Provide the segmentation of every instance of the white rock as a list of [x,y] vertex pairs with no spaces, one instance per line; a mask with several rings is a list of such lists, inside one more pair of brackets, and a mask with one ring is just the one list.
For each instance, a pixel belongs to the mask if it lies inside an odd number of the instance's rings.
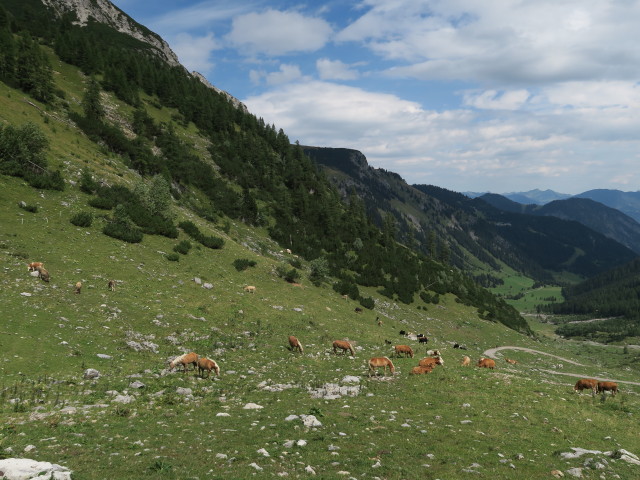
[[576,468],[572,468],[566,471],[569,475],[579,478],[582,478],[582,469],[577,467]]
[[116,403],[127,404],[131,403],[135,401],[135,397],[128,395],[117,395],[112,401]]
[[296,445],[302,447],[307,445],[307,441],[302,439],[301,439],[296,442]]
[[212,289],[213,287],[214,286],[210,283],[204,283],[202,286],[203,288],[208,289]]
[[36,449],[36,446],[31,444],[29,445],[28,445],[24,448],[24,452],[28,453]]
[[342,383],[360,383],[360,378],[356,376],[348,375],[342,379]]
[[200,278],[196,277],[193,279],[194,281],[197,285],[201,285],[202,284],[202,280]]
[[285,419],[285,421],[291,421],[300,418],[298,415],[292,415],[294,414],[287,416]]
[[111,359],[112,357],[112,356],[105,354],[97,354],[97,357],[103,359]]
[[284,442],[283,446],[286,448],[292,448],[294,446],[295,442],[292,440],[288,440]]
[[264,469],[258,465],[258,464],[254,462],[249,465],[258,471],[262,471]]
[[66,468],[59,465],[46,462],[39,462],[35,460],[20,458],[11,458],[0,460],[0,469],[4,474],[3,478],[10,480],[29,480],[39,478],[44,478],[54,480],[71,480],[71,472]]
[[84,371],[84,378],[87,379],[92,379],[99,378],[100,374],[98,370],[90,368],[89,368]]
[[21,295],[26,297],[30,297],[33,295],[30,293],[26,292],[22,292]]
[[181,395],[186,395],[184,396],[192,395],[192,389],[190,388],[181,387],[177,387],[176,392],[177,393]]
[[220,412],[216,414],[216,417],[229,417],[232,416],[228,413],[224,412]]
[[227,459],[228,457],[228,455],[223,453],[217,453],[216,456],[216,458],[221,459]]
[[317,419],[314,415],[303,415],[305,416],[301,416],[303,420],[303,424],[308,428],[313,427],[319,427],[323,424],[319,421]]
[[309,465],[308,464],[305,468],[305,472],[312,475],[316,475],[316,473],[314,469]]
[[263,407],[263,406],[253,403],[248,403],[242,408],[245,409],[262,409]]
[[257,454],[258,453],[266,457],[270,457],[270,455],[266,449],[262,448],[258,450],[257,449]]

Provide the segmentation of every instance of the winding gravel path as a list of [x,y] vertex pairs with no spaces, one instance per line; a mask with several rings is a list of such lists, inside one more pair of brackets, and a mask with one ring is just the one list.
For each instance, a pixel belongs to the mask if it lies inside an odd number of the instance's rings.
[[[496,359],[496,352],[503,350],[519,350],[534,354],[546,355],[563,361],[564,362],[579,366],[586,366],[575,361],[540,351],[524,347],[508,346],[502,346],[489,349],[483,352],[485,356],[491,358]],[[551,374],[582,378],[593,378],[599,381],[613,381],[619,383],[636,385],[640,385],[640,382],[637,382],[607,378],[590,376],[584,374],[568,373],[542,369],[540,371]]]

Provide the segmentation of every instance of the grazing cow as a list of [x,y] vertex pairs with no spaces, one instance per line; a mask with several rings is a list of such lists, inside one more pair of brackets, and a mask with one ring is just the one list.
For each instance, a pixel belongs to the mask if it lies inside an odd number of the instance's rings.
[[291,351],[293,351],[297,350],[301,353],[303,353],[303,348],[301,344],[298,339],[294,336],[289,336],[288,339]]
[[341,349],[343,354],[346,354],[347,350],[350,351],[351,355],[355,357],[355,353],[353,348],[349,341],[337,340],[333,342],[333,351],[336,355],[337,353],[337,349]]
[[111,291],[115,291],[116,282],[113,280],[109,280],[108,283],[108,289]]
[[414,357],[414,353],[411,347],[407,345],[397,345],[394,347],[396,356],[401,356],[403,353],[406,358],[408,356],[412,358]]
[[43,281],[48,282],[50,281],[50,277],[49,273],[44,267],[40,266],[39,266],[35,268],[39,273],[39,275],[38,275]]
[[244,289],[245,292],[252,293],[252,294],[256,292],[256,287],[254,286],[252,286],[248,285],[250,286],[245,286]]
[[575,392],[580,392],[583,390],[587,389],[592,391],[592,395],[595,395],[597,387],[598,382],[594,379],[581,379],[576,382],[574,389]]
[[517,361],[512,359],[506,358],[505,359],[506,362],[514,365],[518,363]]
[[442,354],[438,351],[440,350],[427,350],[426,354],[429,356],[433,356],[436,357],[441,355]]
[[177,367],[178,365],[182,365],[184,369],[184,373],[188,372],[187,371],[187,366],[191,364],[194,366],[194,371],[196,370],[199,357],[196,353],[192,352],[178,356],[174,360],[170,362],[169,367],[170,371]]
[[439,365],[443,366],[444,362],[442,358],[440,357],[425,357],[419,361],[419,366],[424,367],[432,366],[430,367],[433,368],[437,365]]
[[384,368],[384,374],[386,377],[387,366],[389,369],[392,376],[395,372],[395,368],[391,360],[387,357],[374,357],[369,360],[369,376],[371,376],[374,372],[377,376],[377,368]]
[[597,393],[603,393],[603,396],[606,391],[610,391],[613,397],[614,396],[615,396],[618,390],[618,386],[616,382],[602,381],[597,383]]
[[28,264],[28,271],[34,271],[38,269],[38,267],[44,267],[44,264],[41,262],[32,262]]
[[428,337],[424,336],[422,336],[418,338],[418,342],[421,343],[426,343],[424,344],[428,343]]
[[377,325],[381,327],[383,324],[382,320],[379,319],[379,317],[376,317],[376,319]]
[[363,309],[362,311],[362,308],[358,307],[354,307],[356,308],[354,309],[355,313],[362,313]]
[[494,369],[496,365],[494,360],[493,359],[485,358],[480,358],[478,362],[477,366],[481,368],[485,368]]
[[215,361],[208,358],[202,357],[197,360],[197,366],[199,374],[204,377],[204,371],[207,370],[207,379],[210,375],[212,370],[215,372],[216,376],[219,376],[220,370],[219,366]]
[[403,335],[403,336],[407,334],[407,332],[403,330],[400,330],[399,333],[399,335]]
[[75,285],[75,288],[74,293],[79,294],[81,293],[82,284],[79,280]]
[[464,356],[461,363],[461,366],[469,366],[471,361],[470,357],[468,356]]
[[425,374],[429,373],[435,368],[431,365],[427,365],[425,366],[417,366],[413,367],[409,374],[411,374],[415,375],[416,374]]

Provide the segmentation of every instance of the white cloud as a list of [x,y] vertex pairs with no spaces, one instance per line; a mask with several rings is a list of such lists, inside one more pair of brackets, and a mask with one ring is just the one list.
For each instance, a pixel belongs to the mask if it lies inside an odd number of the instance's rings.
[[211,58],[212,52],[221,47],[211,33],[201,37],[195,37],[185,33],[182,33],[175,36],[171,43],[171,47],[178,56],[181,63],[190,71],[197,71],[201,73],[205,73],[212,69],[214,64]]
[[636,47],[640,39],[640,30],[637,26],[640,15],[640,6],[626,2],[609,2],[601,0],[527,0],[508,2],[501,0],[416,1],[412,0],[369,0],[361,3],[367,10],[363,15],[335,36],[342,41],[361,42],[383,58],[400,63],[389,73],[423,79],[453,79],[482,82],[494,86],[562,81],[575,81],[593,78],[625,80],[640,74],[640,54]]
[[250,13],[233,18],[231,31],[226,38],[241,50],[245,50],[252,54],[281,55],[291,53],[316,51],[326,44],[333,32],[331,27],[324,19],[308,17],[296,12],[290,11],[284,12],[271,9],[261,13]]
[[174,6],[175,8],[160,15],[148,19],[145,24],[153,30],[162,31],[164,36],[171,33],[189,31],[194,31],[200,29],[210,29],[212,24],[223,21],[227,21],[232,18],[255,9],[254,2],[237,2],[233,0],[226,1],[214,0],[207,0],[185,7],[180,7],[179,2],[175,2]]
[[[485,189],[499,192],[529,189],[533,185],[569,193],[577,193],[604,185],[625,187],[631,179],[640,182],[640,169],[636,166],[640,141],[629,138],[612,140],[603,135],[594,135],[593,117],[579,110],[531,111],[525,116],[520,111],[500,110],[473,111],[461,109],[438,112],[424,109],[418,104],[392,95],[369,92],[358,88],[318,81],[290,84],[244,100],[252,112],[284,129],[292,140],[299,140],[302,144],[352,148],[362,151],[372,165],[396,172],[412,183],[430,183],[459,191],[474,190],[481,184]],[[491,108],[498,104],[515,105],[525,100],[525,91],[490,95],[485,100]],[[629,124],[640,130],[640,119],[634,118]]]
[[281,64],[278,72],[272,72],[266,75],[266,80],[269,85],[278,85],[291,82],[302,78],[302,74],[299,67],[297,65]]
[[357,79],[359,75],[357,71],[352,69],[350,66],[339,60],[332,60],[325,58],[321,58],[316,61],[316,66],[320,79],[325,80],[352,80]]
[[521,108],[527,101],[530,97],[530,93],[526,90],[521,89],[519,90],[513,90],[500,93],[495,90],[489,90],[478,93],[476,92],[467,92],[464,96],[464,104],[470,106],[481,109],[506,110],[516,110]]

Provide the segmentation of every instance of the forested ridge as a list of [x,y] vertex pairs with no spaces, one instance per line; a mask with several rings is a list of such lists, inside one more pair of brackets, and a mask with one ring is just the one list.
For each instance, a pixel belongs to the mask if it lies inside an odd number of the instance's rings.
[[[315,282],[322,283],[329,275],[338,279],[333,288],[371,308],[373,300],[359,296],[358,285],[379,287],[382,295],[409,304],[418,296],[427,302],[438,303],[438,295],[451,292],[463,303],[476,306],[481,317],[529,333],[529,327],[516,310],[481,287],[463,272],[397,243],[397,224],[391,215],[385,216],[382,229],[371,220],[360,200],[354,196],[345,202],[299,146],[291,143],[285,132],[234,106],[227,97],[209,88],[181,67],[172,67],[155,57],[143,43],[93,21],[85,27],[74,25],[69,15],[57,20],[38,0],[24,2],[6,2],[6,9],[0,9],[0,80],[27,93],[50,108],[67,116],[84,134],[145,177],[135,190],[121,185],[103,185],[94,180],[90,165],[85,168],[79,188],[94,196],[89,204],[105,211],[109,221],[103,233],[130,242],[139,242],[147,234],[177,237],[178,227],[187,232],[193,226],[175,225],[170,215],[166,215],[158,198],[167,195],[208,220],[223,224],[227,218],[266,228],[273,239],[311,262]],[[0,125],[0,173],[21,176],[39,188],[68,188],[58,171],[50,171],[47,160],[47,142],[33,125]],[[78,67],[86,76],[86,89],[79,109],[56,85],[44,46],[51,49],[62,61]],[[102,91],[109,92],[134,109],[129,121],[133,135],[106,115],[100,100]],[[175,132],[193,123],[208,142],[210,159],[203,158]],[[170,122],[156,122],[145,110],[148,101],[177,111]],[[211,248],[224,248],[219,239],[200,239]],[[41,139],[23,146],[17,139]],[[294,280],[296,268],[284,273]]]

